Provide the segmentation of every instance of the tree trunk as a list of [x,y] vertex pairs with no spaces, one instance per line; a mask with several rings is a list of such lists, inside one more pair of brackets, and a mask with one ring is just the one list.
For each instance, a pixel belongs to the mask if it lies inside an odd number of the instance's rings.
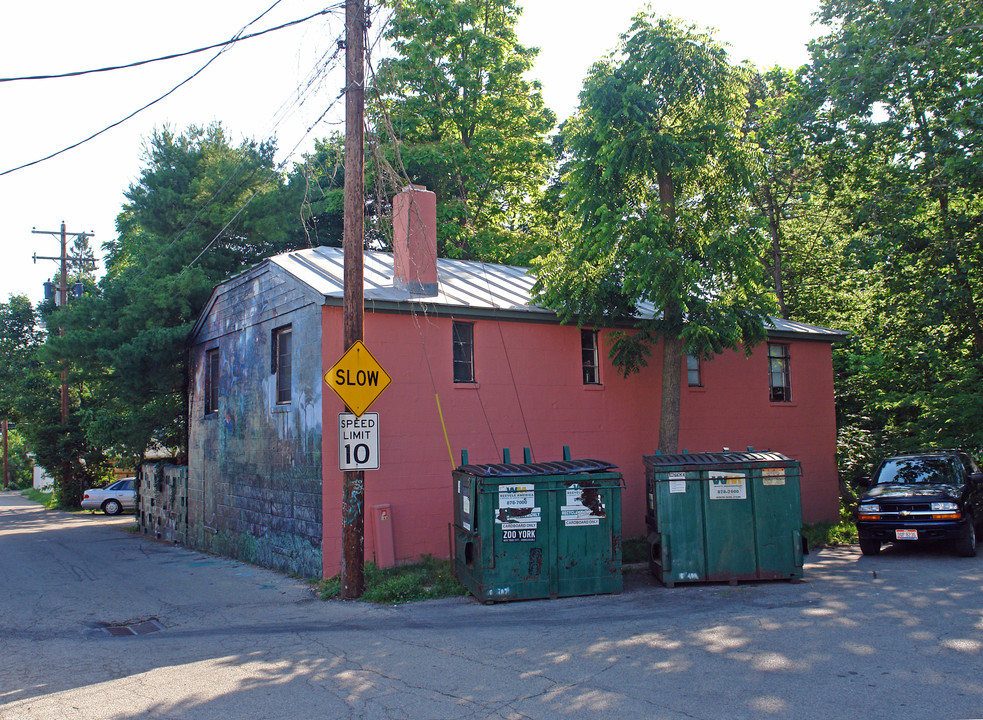
[[678,454],[680,412],[682,342],[681,338],[663,335],[663,358],[661,404],[658,451],[663,454]]
[[771,242],[773,280],[781,317],[788,320],[789,316],[784,296],[783,273],[783,262],[781,225],[779,217],[779,211],[770,185],[766,182],[763,188]]
[[[658,451],[663,454],[676,454],[678,450],[680,411],[682,341],[680,336],[683,320],[681,308],[674,302],[663,308],[663,327],[662,331],[663,351],[663,359],[659,440]],[[659,191],[661,212],[668,222],[674,226],[676,222],[674,184],[671,173],[658,172],[657,176]]]

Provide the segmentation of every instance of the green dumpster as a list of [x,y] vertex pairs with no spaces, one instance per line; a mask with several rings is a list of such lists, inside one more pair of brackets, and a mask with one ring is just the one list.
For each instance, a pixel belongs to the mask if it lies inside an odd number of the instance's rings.
[[800,463],[777,452],[755,452],[749,448],[748,452],[705,453],[645,456],[647,495],[646,523],[648,531],[649,563],[652,573],[669,588],[680,582],[711,582],[768,579],[800,579],[803,575],[803,549],[801,533]]
[[613,464],[591,459],[571,460],[565,448],[564,461],[531,464],[527,448],[525,464],[512,464],[507,455],[503,464],[467,464],[466,452],[463,465],[453,472],[454,494],[454,521],[451,529],[456,578],[478,599],[485,602],[519,600],[620,592],[622,588],[621,555],[621,492],[624,482]]

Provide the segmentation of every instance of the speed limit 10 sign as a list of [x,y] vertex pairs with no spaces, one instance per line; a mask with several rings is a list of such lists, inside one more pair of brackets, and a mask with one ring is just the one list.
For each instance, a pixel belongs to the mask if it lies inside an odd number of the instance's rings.
[[350,413],[339,413],[339,469],[343,471],[379,469],[379,413],[364,413],[360,416]]

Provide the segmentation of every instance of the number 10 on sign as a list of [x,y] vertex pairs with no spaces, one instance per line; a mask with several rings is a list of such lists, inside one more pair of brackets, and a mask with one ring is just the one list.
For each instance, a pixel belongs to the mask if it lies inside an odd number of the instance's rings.
[[344,471],[371,470],[379,469],[379,413],[364,413],[360,416],[350,413],[339,413],[339,470]]

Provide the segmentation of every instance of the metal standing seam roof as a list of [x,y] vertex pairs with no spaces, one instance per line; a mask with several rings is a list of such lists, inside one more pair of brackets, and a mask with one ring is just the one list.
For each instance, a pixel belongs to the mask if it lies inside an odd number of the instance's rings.
[[[507,310],[549,315],[554,315],[553,311],[531,303],[531,291],[534,279],[525,268],[496,264],[443,259],[438,259],[438,293],[431,296],[411,295],[408,291],[394,287],[393,254],[365,250],[363,264],[364,297],[368,301],[425,306],[440,306],[495,310]],[[343,299],[344,259],[342,248],[318,247],[273,256],[270,260],[326,298]]]
[[[431,296],[412,295],[408,291],[394,287],[393,255],[387,252],[365,251],[363,265],[364,297],[367,305],[376,304],[398,306],[422,311],[433,308],[465,309],[477,311],[519,313],[545,320],[557,317],[555,312],[533,302],[532,287],[536,279],[527,268],[483,262],[465,261],[442,258],[437,260],[438,293]],[[343,249],[334,247],[317,247],[276,255],[269,260],[325,298],[341,301],[343,297],[344,261]],[[772,317],[770,329],[780,334],[805,335],[835,341],[847,337],[845,332]],[[650,318],[656,314],[656,308],[647,302],[639,306],[639,317]]]

